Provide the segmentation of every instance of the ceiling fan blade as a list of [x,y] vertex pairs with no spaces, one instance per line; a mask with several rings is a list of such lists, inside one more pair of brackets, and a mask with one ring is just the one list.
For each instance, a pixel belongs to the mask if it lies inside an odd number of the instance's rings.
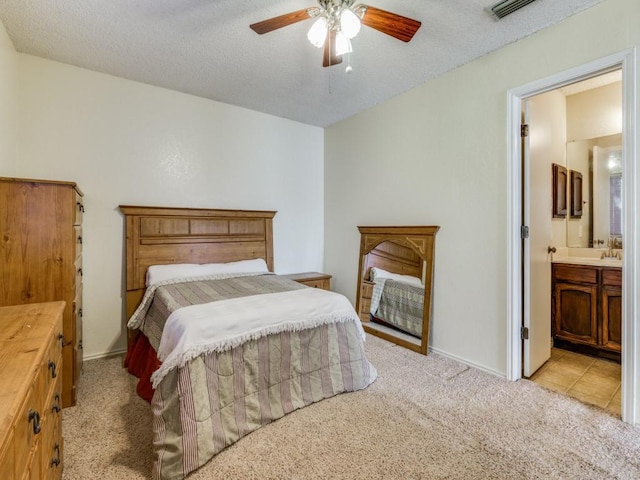
[[416,20],[373,7],[367,5],[365,13],[361,20],[362,24],[368,26],[405,42],[409,42],[421,25],[421,22]]
[[309,9],[307,8],[279,16],[259,22],[250,25],[250,28],[260,35],[310,18]]
[[334,65],[340,64],[342,61],[342,56],[337,56],[335,53],[336,49],[335,47],[335,43],[337,31],[332,29],[327,32],[327,36],[324,44],[323,59],[323,67],[328,67]]

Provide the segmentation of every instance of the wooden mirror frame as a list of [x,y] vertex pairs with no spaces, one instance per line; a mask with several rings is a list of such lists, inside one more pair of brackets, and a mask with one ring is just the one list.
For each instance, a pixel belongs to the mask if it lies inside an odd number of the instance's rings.
[[581,218],[583,213],[583,175],[579,172],[571,169],[570,174],[570,218]]
[[[356,303],[356,309],[361,319],[364,330],[369,333],[414,351],[427,355],[432,307],[435,236],[440,227],[436,226],[358,226],[361,235]],[[369,309],[370,303],[363,300],[363,295],[366,285],[367,276],[366,259],[367,255],[379,245],[387,240],[410,248],[421,260],[424,266],[423,278],[424,284],[424,301],[422,334],[419,340],[416,336],[415,342],[407,339],[410,335],[404,335],[400,332],[396,335],[389,329],[376,328],[369,320]]]
[[554,163],[552,166],[552,176],[553,180],[552,193],[553,210],[552,214],[553,218],[565,218],[567,214],[567,185],[568,181],[566,168],[560,165]]

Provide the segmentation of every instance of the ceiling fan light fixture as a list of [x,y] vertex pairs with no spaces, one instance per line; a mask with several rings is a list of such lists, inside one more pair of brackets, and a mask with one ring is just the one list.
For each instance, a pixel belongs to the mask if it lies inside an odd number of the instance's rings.
[[344,8],[340,15],[340,29],[343,34],[349,39],[354,38],[359,32],[361,27],[361,23],[360,19],[353,11],[348,8]]
[[307,37],[311,44],[318,48],[322,48],[324,44],[327,35],[328,29],[328,24],[327,20],[323,15],[315,21],[307,33]]
[[[363,25],[395,38],[404,42],[410,42],[422,22],[364,4],[354,4],[356,0],[317,0],[318,6],[298,10],[261,21],[249,25],[252,30],[260,35],[309,19],[315,19],[307,33],[307,37],[311,44],[318,48],[324,48],[322,67],[328,67],[342,63],[342,56],[352,52],[351,39],[357,36]],[[535,1],[533,0],[502,0],[506,1]],[[353,70],[348,66],[347,71]]]
[[336,33],[335,44],[335,55],[340,56],[352,52],[352,46],[350,40],[343,32],[339,31]]

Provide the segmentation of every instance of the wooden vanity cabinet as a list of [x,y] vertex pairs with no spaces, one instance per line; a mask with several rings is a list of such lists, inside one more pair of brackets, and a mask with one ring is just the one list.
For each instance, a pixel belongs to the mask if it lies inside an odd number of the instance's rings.
[[601,304],[602,306],[602,346],[610,351],[621,352],[622,348],[622,331],[621,327],[622,311],[622,274],[621,269],[603,269],[602,274]]
[[50,181],[0,177],[0,250],[3,260],[0,266],[0,306],[56,301],[66,302],[63,315],[64,343],[63,354],[65,372],[62,389],[62,403],[64,407],[76,404],[76,388],[83,360],[82,345],[82,220],[84,209],[81,190],[72,182]]
[[552,283],[553,287],[552,306],[552,335],[556,346],[615,359],[619,359],[621,348],[621,268],[554,263],[552,267]]
[[597,313],[598,293],[598,274],[597,269],[588,267],[561,264],[554,266],[554,290],[555,308],[554,315],[555,337],[577,343],[595,346],[598,344],[598,317]]

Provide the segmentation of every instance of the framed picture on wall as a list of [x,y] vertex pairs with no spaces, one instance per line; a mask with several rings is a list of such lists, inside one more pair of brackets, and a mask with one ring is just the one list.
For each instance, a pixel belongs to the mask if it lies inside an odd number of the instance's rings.
[[581,218],[583,211],[583,175],[579,172],[571,169],[570,174],[570,218]]
[[560,165],[554,163],[552,166],[552,197],[553,210],[552,214],[553,218],[565,218],[567,214],[567,185],[568,181],[566,168]]

